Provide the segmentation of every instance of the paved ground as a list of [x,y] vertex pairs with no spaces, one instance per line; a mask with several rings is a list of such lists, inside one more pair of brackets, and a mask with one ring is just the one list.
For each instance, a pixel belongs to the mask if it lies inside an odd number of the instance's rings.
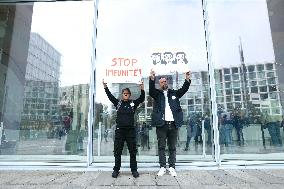
[[222,189],[226,188],[239,189],[247,189],[251,188],[260,189],[284,189],[284,170],[263,169],[259,170],[245,170],[211,170],[207,171],[203,170],[195,170],[178,172],[178,176],[174,178],[169,175],[167,175],[160,177],[155,176],[155,172],[140,172],[140,178],[134,179],[129,172],[122,172],[120,176],[116,179],[111,178],[111,172],[101,172],[89,171],[85,172],[59,171],[0,171],[0,189],[24,189],[29,188],[52,189],[73,189],[105,189],[110,188],[135,189],[139,188],[148,189],[164,189],[168,188],[173,189]]

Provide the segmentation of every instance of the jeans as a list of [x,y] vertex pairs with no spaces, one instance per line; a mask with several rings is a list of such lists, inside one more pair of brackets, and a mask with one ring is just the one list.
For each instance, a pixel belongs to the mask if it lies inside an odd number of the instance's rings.
[[167,141],[168,148],[169,152],[169,157],[168,161],[169,167],[171,167],[175,168],[176,158],[176,146],[177,140],[178,130],[175,125],[176,124],[166,124],[161,127],[156,127],[156,131],[158,143],[158,149],[159,161],[160,167],[165,167],[166,169],[166,153],[165,155],[166,141]]
[[229,146],[227,145],[232,144],[232,135],[233,125],[231,124],[225,124],[221,126],[220,131],[220,141],[221,139],[220,143],[222,144],[225,144],[225,146]]
[[198,130],[197,125],[193,125],[191,126],[187,126],[190,128],[187,128],[187,137],[186,148],[188,148],[190,143],[191,138],[195,138],[197,134],[197,128]]
[[[206,129],[208,136],[207,143],[209,146],[212,142],[211,139],[212,141],[211,136],[211,127],[210,127]],[[204,138],[203,140],[205,140]]]
[[277,146],[282,146],[282,139],[280,133],[280,126],[276,123],[278,122],[271,122],[267,124],[269,133],[271,137],[272,145]]
[[239,145],[243,145],[244,143],[244,139],[242,129],[244,128],[239,127],[237,129],[236,127],[237,138]]
[[113,170],[118,171],[120,170],[121,164],[121,159],[122,151],[124,146],[124,142],[126,141],[130,155],[130,165],[131,171],[136,171],[137,169],[137,165],[136,156],[137,152],[136,141],[136,133],[134,128],[117,128],[115,131],[114,151],[115,163]]

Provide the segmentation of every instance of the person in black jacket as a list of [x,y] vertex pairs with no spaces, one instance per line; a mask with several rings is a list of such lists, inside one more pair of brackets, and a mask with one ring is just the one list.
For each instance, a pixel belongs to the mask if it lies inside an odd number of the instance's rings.
[[139,105],[139,104],[144,102],[145,96],[143,81],[140,86],[141,94],[139,98],[135,100],[130,100],[131,92],[129,88],[122,89],[122,100],[116,99],[111,93],[108,88],[106,83],[103,81],[104,88],[107,95],[109,99],[117,109],[116,127],[115,132],[114,149],[115,165],[113,169],[112,177],[116,179],[120,172],[119,172],[121,165],[121,156],[124,144],[125,140],[126,141],[130,155],[130,166],[133,177],[139,177],[139,173],[137,171],[137,166],[136,155],[137,151],[136,142],[136,134],[134,124],[134,117],[135,111]]
[[172,176],[176,176],[175,166],[176,158],[176,147],[178,131],[178,128],[182,126],[183,122],[183,113],[181,108],[179,99],[188,91],[191,81],[191,73],[190,71],[185,74],[185,80],[183,86],[179,90],[168,89],[168,86],[166,78],[161,78],[159,81],[160,89],[155,89],[155,72],[151,69],[149,80],[149,94],[154,100],[153,110],[152,117],[152,126],[156,126],[156,131],[158,143],[158,150],[159,158],[160,170],[157,175],[162,177],[166,172],[166,157],[165,153],[166,141],[167,141],[169,153],[169,157],[168,161],[169,165],[169,171]]

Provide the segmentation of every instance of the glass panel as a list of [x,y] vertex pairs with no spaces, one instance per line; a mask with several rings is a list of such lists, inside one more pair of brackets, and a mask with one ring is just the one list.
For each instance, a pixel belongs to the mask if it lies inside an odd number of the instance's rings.
[[[139,77],[144,81],[146,94],[145,102],[146,106],[142,103],[136,111],[135,116],[136,139],[138,151],[137,160],[145,162],[158,162],[158,146],[155,125],[152,125],[151,118],[154,100],[149,95],[149,74],[152,67],[155,70],[157,79],[163,76],[167,78],[169,83],[169,88],[178,89],[182,87],[185,78],[183,72],[190,68],[192,73],[192,82],[187,93],[180,99],[184,117],[183,118],[184,123],[179,129],[177,148],[177,161],[187,161],[196,157],[206,159],[212,160],[211,133],[210,107],[211,103],[209,92],[208,68],[206,55],[202,9],[201,1],[192,0],[184,1],[174,1],[170,0],[160,1],[145,0],[138,3],[126,0],[115,1],[111,0],[105,0],[100,2],[99,9],[101,13],[98,22],[97,50],[96,81],[96,117],[94,127],[94,162],[113,162],[114,137],[116,122],[116,109],[106,96],[101,83],[103,78],[107,81],[109,90],[117,99],[121,99],[121,89],[128,86],[133,93],[131,99],[136,99],[140,94],[139,86],[136,84],[140,81],[126,80],[125,76],[121,75],[115,80],[104,73],[111,65],[116,66],[116,69],[127,69],[128,63],[125,59],[132,59],[141,70]],[[185,54],[176,55],[179,52],[185,52],[187,57],[188,65],[185,65],[183,70],[178,70],[180,64],[176,64],[175,61],[181,61],[179,57],[185,56]],[[125,145],[122,155],[122,161],[129,161],[129,153]],[[204,125],[204,131],[202,134],[202,121],[206,122]],[[156,88],[159,88],[159,82],[156,78]],[[112,61],[118,61],[123,64],[117,64]],[[219,73],[221,78],[223,73]],[[207,144],[203,147],[203,142]],[[119,78],[123,81],[118,82]]]
[[[239,95],[234,95],[234,100],[240,102],[232,102],[228,103],[231,99],[230,95],[226,97],[227,102],[218,101],[219,128],[221,151],[221,159],[283,159],[284,156],[282,143],[283,137],[283,131],[281,127],[283,111],[284,61],[283,51],[284,45],[284,24],[283,22],[284,10],[279,8],[284,6],[284,1],[269,0],[247,1],[236,1],[226,0],[224,1],[208,1],[210,22],[211,20],[210,31],[213,46],[212,57],[214,66],[218,72],[227,72],[230,68],[238,68],[240,72],[236,72],[232,69],[233,77],[225,76],[225,81],[233,82],[234,93]],[[240,76],[240,84],[234,83],[235,74]],[[215,74],[216,83],[221,83],[222,80]],[[225,90],[226,85],[216,90]],[[226,90],[226,94],[231,94],[230,90]]]
[[89,82],[91,62],[94,6],[93,2],[55,2],[51,3],[0,4],[0,108],[0,117],[1,121],[0,130],[0,149],[1,159],[10,161],[17,160],[23,161],[48,160],[79,160],[86,161],[86,153],[89,100]]

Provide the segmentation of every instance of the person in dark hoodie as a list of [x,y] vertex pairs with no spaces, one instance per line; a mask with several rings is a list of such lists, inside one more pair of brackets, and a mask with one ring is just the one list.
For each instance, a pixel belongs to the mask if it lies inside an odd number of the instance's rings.
[[117,111],[116,124],[114,146],[115,165],[113,169],[112,177],[117,178],[120,172],[121,162],[121,157],[125,141],[126,141],[130,155],[130,166],[133,177],[138,178],[139,174],[137,170],[137,165],[136,156],[137,152],[136,141],[136,131],[134,125],[134,115],[136,110],[140,103],[144,103],[145,95],[144,86],[143,82],[140,84],[141,94],[139,98],[135,100],[130,100],[131,92],[129,88],[122,89],[122,99],[120,100],[115,98],[108,89],[107,84],[103,81],[104,89],[109,99],[113,104],[116,108]]

